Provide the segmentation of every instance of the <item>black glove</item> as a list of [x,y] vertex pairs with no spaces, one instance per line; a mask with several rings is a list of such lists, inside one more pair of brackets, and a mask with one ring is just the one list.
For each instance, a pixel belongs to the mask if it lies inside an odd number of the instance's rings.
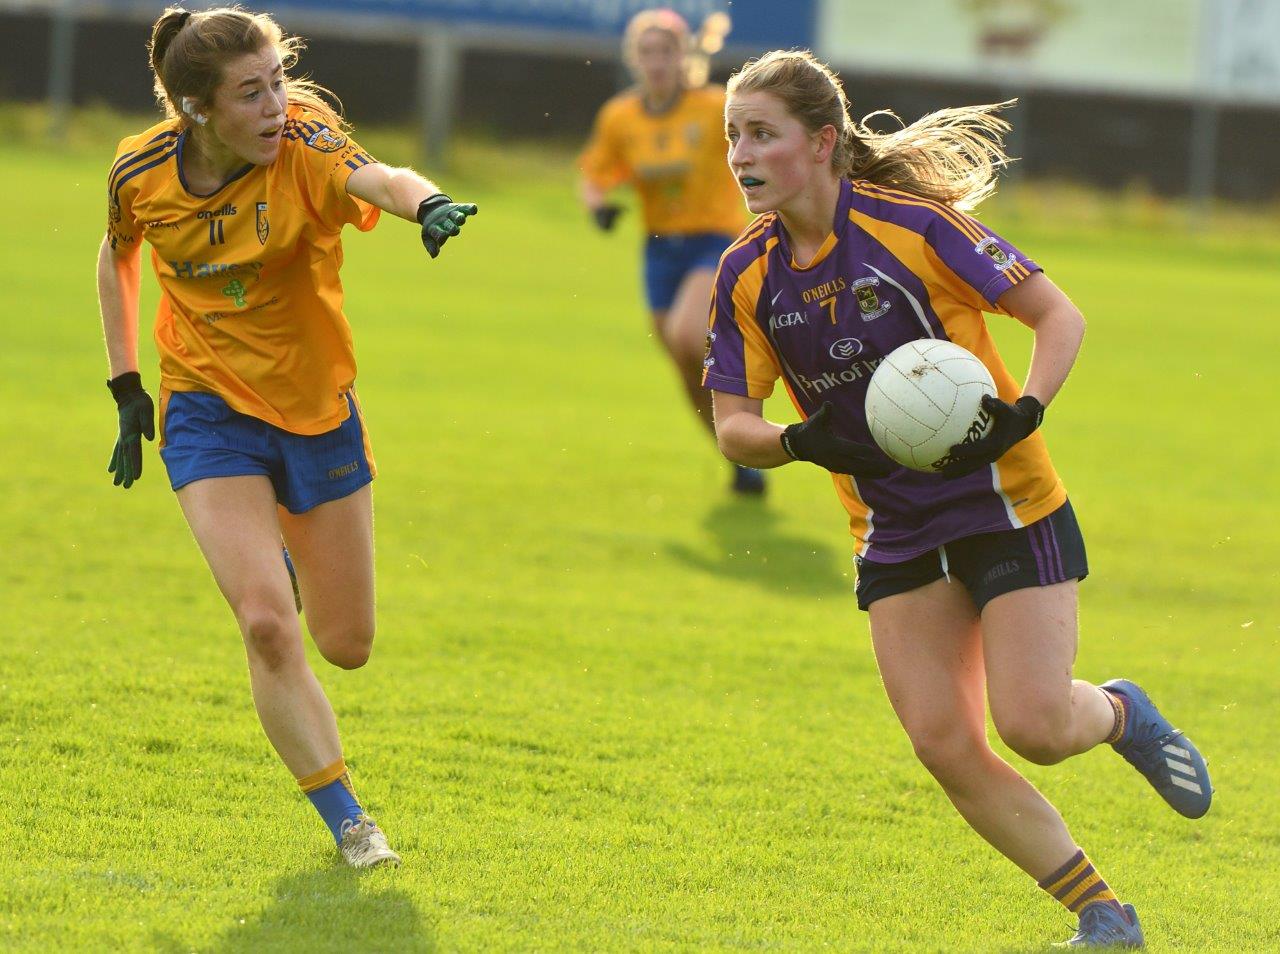
[[785,428],[781,436],[781,443],[784,450],[792,459],[812,462],[832,472],[862,478],[875,478],[887,476],[897,467],[875,448],[836,435],[831,428],[830,418],[832,411],[832,402],[824,402],[819,409],[804,422],[793,424]]
[[108,469],[114,475],[113,484],[127,489],[142,475],[141,436],[150,441],[155,439],[154,406],[152,399],[142,387],[140,373],[128,372],[108,381],[107,385],[117,403],[119,420],[119,432]]
[[938,469],[944,478],[951,479],[967,475],[998,460],[1014,445],[1027,437],[1040,426],[1045,409],[1038,399],[1028,395],[1020,398],[1012,405],[990,395],[984,395],[981,405],[993,418],[992,427],[986,436],[972,442],[957,444],[951,447],[945,461]]
[[422,228],[421,235],[423,246],[433,259],[439,255],[441,248],[450,237],[458,235],[467,218],[477,214],[479,208],[474,204],[463,204],[455,203],[445,193],[439,193],[424,200],[419,204],[416,217]]
[[592,216],[597,227],[602,231],[608,232],[612,230],[617,219],[624,210],[622,206],[614,204],[606,204],[592,210]]

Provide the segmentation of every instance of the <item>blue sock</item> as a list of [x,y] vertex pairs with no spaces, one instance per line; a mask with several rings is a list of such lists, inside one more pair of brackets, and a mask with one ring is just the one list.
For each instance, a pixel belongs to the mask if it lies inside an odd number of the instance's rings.
[[298,780],[300,786],[329,828],[336,842],[340,842],[343,822],[349,820],[354,823],[363,812],[354,792],[344,760],[340,758],[337,762],[314,774]]

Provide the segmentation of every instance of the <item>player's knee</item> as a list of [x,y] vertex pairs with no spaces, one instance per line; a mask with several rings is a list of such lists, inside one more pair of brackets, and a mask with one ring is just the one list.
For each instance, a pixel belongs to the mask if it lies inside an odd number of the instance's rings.
[[1056,718],[1050,713],[1021,713],[996,719],[997,732],[1006,745],[1021,757],[1036,764],[1051,765],[1060,762],[1071,754],[1069,726],[1065,720]]
[[240,608],[238,615],[247,651],[252,660],[272,670],[281,668],[294,656],[300,652],[301,648],[296,618],[292,613],[266,603],[251,603]]
[[366,626],[345,628],[339,631],[331,631],[325,634],[313,634],[321,654],[330,664],[342,669],[351,670],[363,667],[368,661],[371,655],[374,639],[374,628],[371,622]]
[[961,783],[972,774],[982,758],[983,751],[986,747],[985,740],[975,737],[973,733],[953,725],[937,724],[928,726],[921,726],[908,731],[916,756],[933,777],[946,788]]

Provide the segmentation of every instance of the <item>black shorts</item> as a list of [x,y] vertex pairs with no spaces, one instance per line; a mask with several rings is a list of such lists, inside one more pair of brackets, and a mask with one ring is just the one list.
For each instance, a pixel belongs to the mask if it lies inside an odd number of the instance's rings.
[[876,600],[916,589],[945,577],[957,579],[966,586],[979,612],[995,597],[1018,589],[1046,586],[1072,579],[1083,580],[1088,573],[1084,541],[1069,500],[1045,518],[1022,528],[967,536],[901,563],[883,563],[856,557],[857,573],[856,594],[859,608],[865,611]]

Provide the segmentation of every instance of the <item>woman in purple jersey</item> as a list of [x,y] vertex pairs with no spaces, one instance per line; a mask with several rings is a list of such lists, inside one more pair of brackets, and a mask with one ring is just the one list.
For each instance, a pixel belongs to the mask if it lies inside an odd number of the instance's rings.
[[[1193,818],[1207,812],[1212,792],[1200,752],[1161,716],[1140,688],[1122,679],[1099,686],[1071,677],[1077,646],[1077,586],[1087,571],[1082,537],[1036,428],[1072,368],[1084,333],[1084,319],[1068,298],[1025,256],[962,212],[990,194],[1004,157],[999,136],[1007,127],[991,106],[944,110],[882,135],[850,120],[840,79],[806,52],[775,52],[748,64],[729,82],[726,115],[729,162],[750,210],[760,216],[720,261],[703,384],[713,391],[718,442],[726,457],[742,465],[768,469],[802,459],[830,470],[859,542],[857,601],[869,614],[873,644],[886,692],[919,757],[969,825],[1080,919],[1072,945],[1142,944],[1134,908],[1122,905],[1076,844],[1055,808],[987,744],[984,692],[1001,738],[1018,754],[1038,764],[1053,764],[1107,742],[1138,768],[1176,811]],[[871,443],[862,406],[871,369],[894,347],[923,335],[954,340],[978,354],[994,375],[1000,397],[985,403],[995,422],[989,437],[955,449],[943,474],[921,474],[898,467]],[[985,328],[984,311],[1007,313],[1033,330],[1036,347],[1021,388],[1005,368]],[[763,419],[763,402],[780,376],[805,420],[787,427]]]

